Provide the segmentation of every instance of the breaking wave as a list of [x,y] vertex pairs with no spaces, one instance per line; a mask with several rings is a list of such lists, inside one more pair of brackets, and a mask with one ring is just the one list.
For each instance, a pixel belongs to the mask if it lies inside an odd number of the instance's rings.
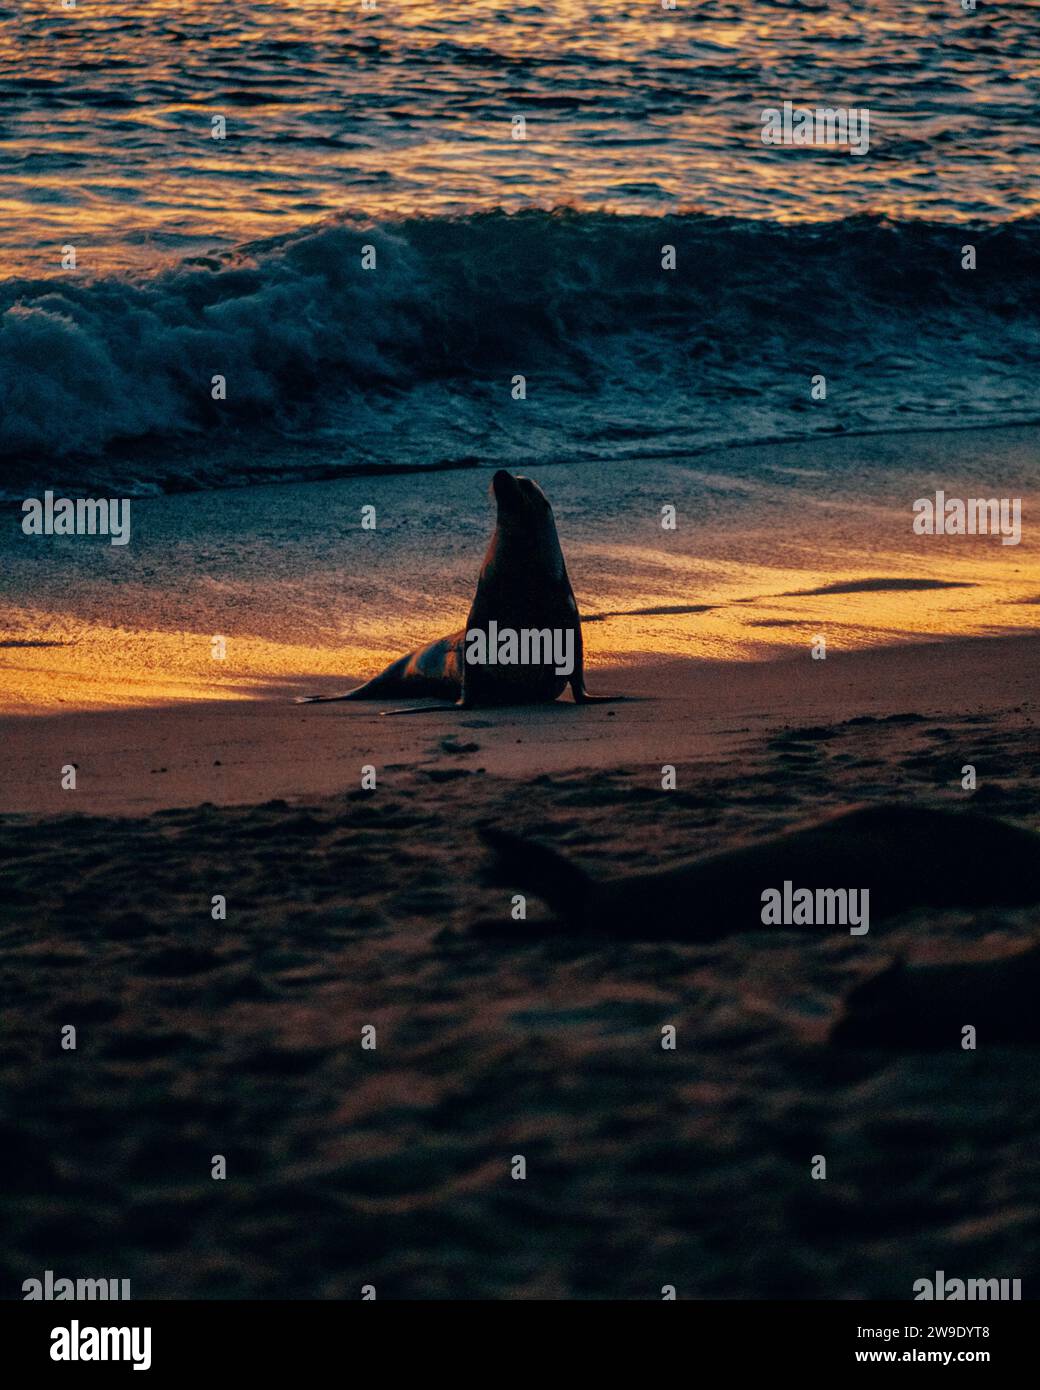
[[[69,485],[116,478],[130,491],[233,484],[264,473],[264,452],[279,453],[278,476],[469,460],[613,458],[820,432],[993,423],[1040,416],[1040,220],[968,227],[864,217],[800,226],[695,214],[658,217],[532,211],[368,223],[338,222],[184,263],[151,277],[4,281],[0,295],[0,482],[57,475]],[[810,378],[826,377],[826,401],[810,399]],[[964,245],[976,246],[977,268],[961,268]],[[215,377],[226,381],[226,400],[213,400]],[[675,247],[675,269],[663,269],[664,247]]]

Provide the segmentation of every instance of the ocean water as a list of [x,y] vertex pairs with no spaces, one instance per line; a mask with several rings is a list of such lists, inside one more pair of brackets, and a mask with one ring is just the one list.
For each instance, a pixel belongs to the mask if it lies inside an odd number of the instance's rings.
[[[1026,421],[1040,417],[1040,132],[1040,5],[964,13],[957,4],[704,3],[671,10],[580,1],[510,7],[489,3],[245,3],[30,0],[0,15],[0,488],[10,498],[42,485],[140,494],[384,468],[634,460],[691,454],[707,446],[835,433]],[[869,108],[870,152],[763,146],[759,112],[784,101]],[[825,376],[827,400],[811,399],[810,381]],[[961,268],[966,243],[976,246],[977,269]],[[227,400],[211,399],[213,377],[225,377]],[[213,117],[226,118],[226,140],[212,140]],[[61,268],[66,246],[76,247],[76,270]],[[376,267],[363,269],[363,247],[375,247]]]

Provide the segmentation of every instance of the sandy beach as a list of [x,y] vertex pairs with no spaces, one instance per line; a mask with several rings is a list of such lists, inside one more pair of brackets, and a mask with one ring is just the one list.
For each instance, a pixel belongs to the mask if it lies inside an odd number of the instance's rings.
[[[363,767],[374,766],[379,786],[388,792],[421,779],[467,778],[483,775],[528,781],[540,775],[626,766],[648,786],[660,785],[660,766],[731,756],[738,767],[748,743],[796,726],[836,723],[859,716],[877,719],[907,714],[942,721],[952,710],[979,713],[1008,726],[1029,720],[1040,684],[1040,637],[1024,636],[929,643],[834,654],[822,662],[803,656],[756,662],[681,662],[593,670],[589,688],[627,697],[618,705],[578,708],[566,696],[550,706],[466,712],[435,705],[414,716],[385,718],[381,712],[401,702],[295,706],[286,693],[248,700],[188,701],[156,707],[3,718],[3,810],[22,814],[138,816],[173,807],[244,805],[277,798],[298,801],[360,788]],[[77,768],[76,790],[62,790],[60,768],[70,764]],[[323,678],[309,688],[341,689],[342,678]],[[959,766],[951,763],[950,786],[959,785]]]
[[[913,913],[865,938],[760,930],[708,945],[474,938],[473,923],[508,910],[508,894],[485,883],[481,822],[535,834],[599,874],[664,867],[858,803],[972,807],[1034,828],[1040,775],[1035,637],[908,645],[818,661],[670,664],[608,672],[630,704],[387,718],[364,706],[296,707],[271,698],[5,720],[3,953],[10,1006],[4,1013],[4,1283],[34,1269],[111,1268],[132,1279],[135,1297],[353,1298],[369,1282],[385,1297],[655,1297],[670,1283],[685,1297],[898,1298],[934,1268],[1014,1278],[1037,1265],[1034,1050],[981,1038],[978,1051],[836,1046],[828,1040],[855,988],[895,959],[977,965],[1006,960],[1038,940],[1033,908]],[[80,766],[75,794],[38,772],[68,758]],[[76,1025],[78,1051],[61,1052],[57,1031]],[[227,1156],[228,1180],[210,1181],[212,1155]],[[676,765],[677,790],[661,791],[661,764]],[[515,1154],[527,1156],[527,1182],[510,1179]],[[360,790],[364,763],[377,767],[377,789]],[[810,1180],[810,1161],[825,1155],[827,1182]],[[977,790],[961,790],[964,764],[977,766]],[[227,898],[226,921],[210,918],[214,893]],[[660,1048],[664,1026],[677,1028],[676,1050]],[[376,1051],[360,1046],[367,1026],[376,1027]]]
[[[583,613],[590,689],[623,701],[383,716],[387,703],[296,706],[292,696],[347,689],[401,650],[459,624],[489,529],[485,470],[345,480],[153,499],[137,504],[134,546],[5,544],[0,846],[3,854],[4,1061],[4,1287],[33,1270],[111,1266],[144,1298],[353,1298],[369,1282],[386,1298],[656,1298],[667,1284],[687,1298],[910,1298],[913,1280],[939,1269],[1020,1278],[1037,1260],[1033,1035],[1009,1001],[1037,932],[1034,907],[916,909],[860,937],[762,928],[710,943],[611,942],[538,931],[550,910],[533,894],[527,922],[508,932],[512,887],[493,883],[481,825],[537,836],[598,876],[676,866],[863,804],[970,809],[1034,830],[1040,781],[1038,575],[1033,533],[1011,550],[986,537],[907,539],[906,502],[940,477],[970,482],[978,455],[1031,499],[1032,436],[1011,430],[849,440],[792,444],[643,466],[637,499],[627,473],[578,465],[545,474]],[[889,1046],[886,1022],[853,1046],[839,1030],[894,961],[953,969],[946,1010],[983,1020],[978,1051],[961,1053],[948,1018],[941,1043]],[[361,538],[355,518],[372,498],[385,530]],[[655,513],[661,498],[675,503],[685,525],[662,534]],[[67,1024],[77,1027],[76,1052],[56,1042]],[[491,940],[475,931],[490,919],[508,928]],[[226,1182],[209,1177],[216,1154],[227,1158]],[[830,1164],[825,1184],[809,1177],[819,1155]],[[227,660],[212,659],[212,635],[225,635]],[[515,1155],[529,1164],[525,1184],[510,1177]]]

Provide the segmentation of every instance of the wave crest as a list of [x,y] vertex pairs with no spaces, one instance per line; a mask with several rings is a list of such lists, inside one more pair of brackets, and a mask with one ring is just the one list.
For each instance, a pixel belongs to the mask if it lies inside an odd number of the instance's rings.
[[[796,227],[691,213],[661,218],[535,211],[371,224],[344,221],[241,248],[220,258],[197,258],[148,278],[9,280],[0,285],[0,452],[6,457],[97,457],[120,441],[307,429],[333,417],[347,432],[355,412],[369,430],[383,408],[397,438],[403,417],[419,432],[432,394],[471,420],[470,444],[493,416],[514,442],[520,437],[501,413],[513,374],[525,374],[545,401],[571,400],[560,427],[578,433],[575,393],[607,403],[620,433],[651,431],[679,408],[728,421],[733,438],[746,426],[750,400],[756,424],[783,428],[783,414],[805,410],[800,384],[816,371],[843,378],[847,391],[832,404],[831,428],[940,406],[1019,413],[1036,407],[1040,222],[1033,219],[990,227],[887,222],[879,217]],[[977,246],[978,269],[961,269],[961,246]],[[662,247],[675,246],[677,269],[662,270]],[[211,399],[214,376],[227,379],[227,400]],[[375,247],[375,269],[362,268],[365,246]]]

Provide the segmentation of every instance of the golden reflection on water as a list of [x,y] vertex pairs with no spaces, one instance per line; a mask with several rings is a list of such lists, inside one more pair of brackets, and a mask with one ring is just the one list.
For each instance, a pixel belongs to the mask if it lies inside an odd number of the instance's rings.
[[[954,8],[937,29],[933,3],[879,0],[839,12],[764,8],[725,0],[669,13],[647,0],[635,7],[571,0],[512,8],[492,0],[378,5],[375,11],[317,0],[267,4],[244,0],[94,0],[64,12],[49,0],[28,0],[22,25],[0,25],[0,80],[13,86],[2,142],[7,174],[0,200],[0,252],[7,273],[29,268],[56,274],[56,248],[78,239],[88,272],[149,265],[212,245],[233,245],[350,212],[377,218],[535,205],[646,212],[692,209],[793,222],[828,219],[868,210],[896,217],[1018,216],[1040,206],[1035,148],[1029,146],[1029,85],[1037,70],[1022,17],[994,10],[985,54],[974,40],[975,17]],[[872,101],[884,160],[818,151],[812,157],[765,150],[759,137],[760,108],[786,98],[808,103]],[[994,113],[983,144],[963,113],[982,110]],[[228,120],[227,142],[209,138],[213,113]],[[512,140],[510,122],[519,113],[529,121],[526,141]]]

